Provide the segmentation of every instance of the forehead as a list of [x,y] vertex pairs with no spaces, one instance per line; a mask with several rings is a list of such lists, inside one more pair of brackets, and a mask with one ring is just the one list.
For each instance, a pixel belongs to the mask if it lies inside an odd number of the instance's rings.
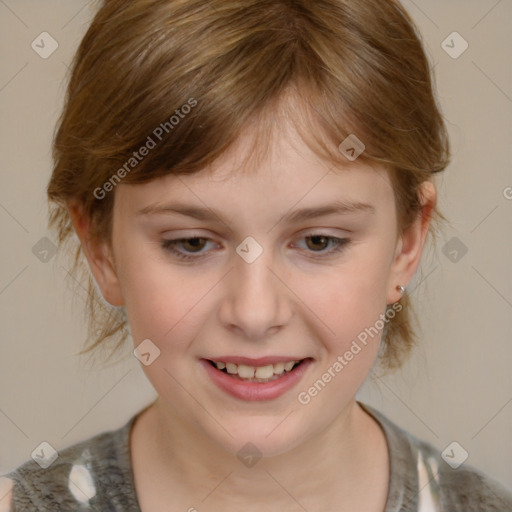
[[201,206],[213,204],[226,208],[236,205],[247,208],[254,206],[256,210],[280,208],[300,203],[303,207],[311,202],[317,205],[326,200],[350,200],[362,202],[377,201],[388,198],[393,191],[387,172],[378,166],[358,161],[341,160],[338,164],[328,161],[317,154],[304,140],[304,134],[299,133],[289,117],[284,116],[275,119],[272,127],[265,132],[261,125],[255,124],[246,129],[232,146],[220,157],[210,165],[196,173],[178,176],[170,174],[143,184],[120,186],[116,192],[116,204],[132,209],[175,200],[185,200]]

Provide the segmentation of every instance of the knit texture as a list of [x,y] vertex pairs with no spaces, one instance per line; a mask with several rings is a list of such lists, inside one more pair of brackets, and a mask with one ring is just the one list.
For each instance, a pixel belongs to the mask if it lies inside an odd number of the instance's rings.
[[[4,476],[14,481],[9,512],[39,512],[106,511],[141,512],[136,494],[130,456],[129,434],[138,412],[121,428],[102,433],[61,450],[56,460],[45,470],[31,459]],[[512,493],[501,484],[466,464],[454,469],[443,460],[439,450],[398,427],[381,413],[369,406],[359,403],[381,425],[386,437],[390,459],[390,481],[385,512],[512,512]]]

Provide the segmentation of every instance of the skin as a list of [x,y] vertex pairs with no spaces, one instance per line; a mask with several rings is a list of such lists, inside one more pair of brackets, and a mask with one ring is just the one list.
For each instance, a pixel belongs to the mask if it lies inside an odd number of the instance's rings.
[[[376,359],[381,334],[375,337],[305,406],[297,401],[298,392],[307,390],[347,349],[360,332],[375,324],[388,305],[401,300],[396,285],[408,283],[417,270],[436,197],[435,185],[427,181],[422,187],[423,211],[411,227],[399,237],[393,189],[385,170],[355,162],[336,168],[319,159],[304,143],[289,123],[283,123],[273,140],[272,152],[249,172],[236,173],[247,152],[250,130],[206,172],[180,177],[168,176],[140,185],[118,185],[115,194],[112,246],[87,241],[88,224],[77,203],[69,202],[70,214],[96,281],[108,303],[126,308],[135,346],[148,337],[162,351],[152,364],[142,367],[159,398],[139,415],[131,435],[132,460],[138,496],[143,511],[160,510],[172,503],[175,510],[260,510],[263,496],[268,510],[384,510],[389,480],[387,444],[379,425],[355,402],[355,396]],[[229,396],[214,385],[198,360],[227,354],[250,357],[290,354],[290,359],[310,357],[314,360],[298,385],[277,399],[251,403]],[[371,203],[376,211],[329,215],[291,225],[280,219],[291,211],[306,207],[316,207],[342,199]],[[171,214],[137,215],[137,211],[149,205],[178,201],[215,210],[224,220],[203,221]],[[194,237],[209,239],[196,246],[185,243],[174,247],[183,253],[204,255],[187,264],[159,245],[162,239]],[[252,263],[246,263],[234,250],[248,235],[257,240],[264,252]],[[265,456],[254,467],[246,468],[235,455],[249,441]],[[333,242],[308,239],[313,234],[351,239],[341,252],[332,252]]]

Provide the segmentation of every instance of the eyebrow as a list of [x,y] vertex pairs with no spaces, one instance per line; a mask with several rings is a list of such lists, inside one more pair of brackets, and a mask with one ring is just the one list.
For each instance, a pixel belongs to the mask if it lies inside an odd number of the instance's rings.
[[[375,208],[370,204],[357,201],[338,200],[336,202],[316,207],[303,208],[284,215],[281,220],[291,224],[329,215],[336,214],[364,213],[375,214]],[[182,203],[166,203],[149,205],[137,211],[135,215],[177,214],[194,218],[203,221],[223,219],[221,214],[210,208],[194,206]]]

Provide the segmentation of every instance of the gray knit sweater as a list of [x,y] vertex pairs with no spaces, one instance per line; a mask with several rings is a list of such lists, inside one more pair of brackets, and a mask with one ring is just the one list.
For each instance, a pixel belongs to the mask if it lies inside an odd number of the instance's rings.
[[[107,431],[61,450],[56,460],[46,469],[31,459],[4,476],[13,480],[10,507],[2,509],[11,512],[55,512],[90,511],[105,512],[110,511],[141,512],[135,490],[130,457],[129,435],[137,413],[123,426],[117,430]],[[512,493],[496,481],[464,463],[455,469],[444,460],[456,459],[456,450],[449,450],[443,459],[439,450],[429,444],[418,439],[395,425],[381,413],[366,405],[360,404],[382,427],[386,436],[390,458],[390,481],[385,512],[512,512]],[[7,496],[0,504],[6,504]]]

